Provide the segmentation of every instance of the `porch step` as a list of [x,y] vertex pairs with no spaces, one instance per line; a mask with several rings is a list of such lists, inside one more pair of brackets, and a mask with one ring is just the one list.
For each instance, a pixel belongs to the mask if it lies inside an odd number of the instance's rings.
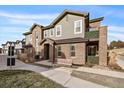
[[33,65],[42,66],[42,67],[46,67],[50,68],[54,66],[53,65],[50,61],[49,63],[49,60],[44,60],[46,61],[41,61],[33,63]]

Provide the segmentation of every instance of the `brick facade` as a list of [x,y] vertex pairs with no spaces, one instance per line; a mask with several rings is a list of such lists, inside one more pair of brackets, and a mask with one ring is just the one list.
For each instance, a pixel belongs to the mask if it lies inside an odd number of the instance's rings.
[[98,31],[101,24],[100,20],[99,22],[94,22],[89,24],[90,28],[96,28],[94,29]]
[[[75,43],[73,44],[75,47],[75,57],[71,57],[70,54],[70,45],[72,44],[66,44],[56,45],[56,50],[55,55],[56,53],[56,59],[57,61],[61,61],[70,63],[70,62],[77,65],[81,65],[85,64],[86,59],[85,61],[86,57],[85,59],[86,56],[86,52],[85,54],[86,50],[86,44],[84,43]],[[57,56],[57,47],[60,46],[61,46],[61,50],[62,56],[60,57]]]
[[[42,34],[42,30],[40,26],[36,26],[32,31],[32,45],[35,50],[35,52],[34,50],[35,55],[40,55],[41,53],[41,46],[40,48],[39,44],[43,37]],[[36,33],[38,33],[38,48],[36,45]]]
[[99,34],[99,65],[101,65],[106,66],[107,64],[107,26],[102,26],[104,27],[100,27]]

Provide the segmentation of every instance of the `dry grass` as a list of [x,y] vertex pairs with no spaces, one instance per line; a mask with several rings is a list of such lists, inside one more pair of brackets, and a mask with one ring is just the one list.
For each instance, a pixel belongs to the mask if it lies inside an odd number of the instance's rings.
[[56,83],[49,79],[48,79],[40,74],[30,71],[22,70],[2,70],[4,71],[0,71],[0,87],[3,88],[60,88],[64,86],[60,86],[62,85]]

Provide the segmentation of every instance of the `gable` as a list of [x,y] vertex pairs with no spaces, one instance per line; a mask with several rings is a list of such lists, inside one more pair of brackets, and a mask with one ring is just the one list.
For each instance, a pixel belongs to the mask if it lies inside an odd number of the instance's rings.
[[70,14],[68,15],[73,15],[81,17],[87,17],[88,16],[89,18],[89,13],[87,13],[76,11],[65,10],[65,11],[60,14],[50,25],[43,28],[45,30],[51,28],[52,28],[59,22],[67,15]]

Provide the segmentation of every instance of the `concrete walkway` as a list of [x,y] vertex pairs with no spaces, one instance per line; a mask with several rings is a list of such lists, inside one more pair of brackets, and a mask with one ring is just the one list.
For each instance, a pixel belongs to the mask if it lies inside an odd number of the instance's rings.
[[106,88],[104,86],[97,84],[84,80],[77,78],[73,76],[71,76],[71,74],[74,69],[72,68],[63,67],[59,67],[59,68],[52,69],[52,70],[41,72],[42,75],[46,76],[46,77],[51,79],[56,82],[66,87],[73,88]]
[[117,58],[116,57],[117,62],[116,62],[123,70],[124,68],[124,60]]
[[123,78],[124,80],[124,72],[111,71],[98,69],[85,67],[81,67],[75,70],[77,71],[81,71],[91,73],[103,75],[108,76],[119,78]]
[[[34,71],[43,75],[64,86],[64,87],[75,88],[104,88],[104,86],[97,84],[84,80],[77,78],[73,76],[71,76],[71,72],[75,69],[73,68],[62,67],[56,68],[47,68],[39,66],[32,65],[30,64],[26,64],[18,60],[16,60],[16,65],[12,68],[14,69],[18,69],[29,70]],[[11,68],[6,66],[7,62],[6,64],[7,60],[7,56],[5,55],[0,55],[0,70],[4,70],[9,69]]]
[[[24,63],[16,59],[15,66],[11,67],[14,69],[18,69],[29,70],[34,71],[39,73],[44,71],[48,71],[49,69],[44,67],[38,66],[33,65]],[[0,70],[6,70],[11,68],[7,66],[7,55],[0,55]]]

